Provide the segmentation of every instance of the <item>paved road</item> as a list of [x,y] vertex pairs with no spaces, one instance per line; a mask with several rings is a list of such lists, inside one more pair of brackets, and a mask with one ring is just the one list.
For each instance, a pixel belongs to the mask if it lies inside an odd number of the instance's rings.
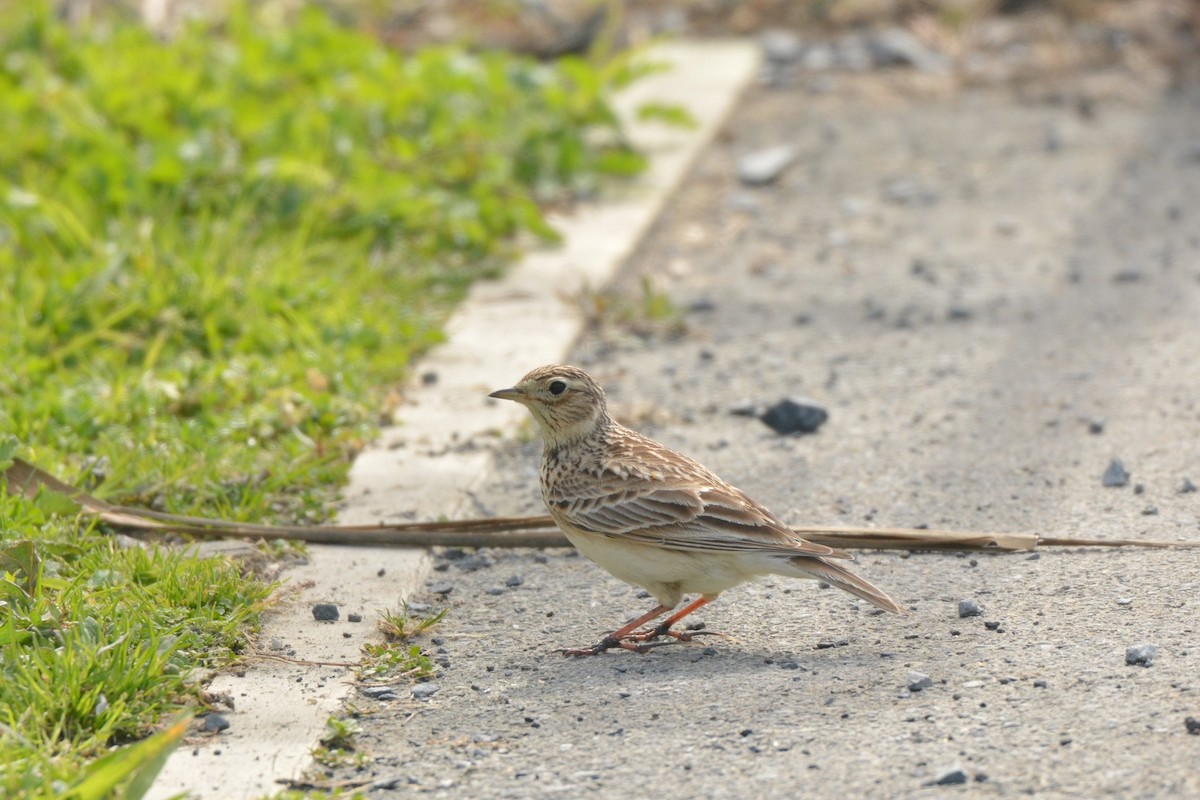
[[[928,95],[896,91],[886,76],[863,76],[820,96],[797,89],[752,92],[633,260],[623,281],[632,292],[642,274],[654,275],[685,313],[687,335],[644,339],[612,328],[584,338],[572,358],[606,384],[618,416],[700,459],[796,524],[878,524],[1110,537],[1200,540],[1200,493],[1180,493],[1186,477],[1200,484],[1200,88],[1095,100],[1083,116],[1075,104],[1018,98],[1002,90]],[[979,797],[1200,797],[1200,737],[1186,734],[1185,717],[1200,717],[1200,552],[1071,549],[1019,555],[862,553],[857,568],[912,610],[905,618],[877,615],[845,594],[781,577],[731,591],[700,615],[709,627],[737,637],[585,659],[562,659],[552,649],[583,644],[653,603],[570,552],[501,552],[442,562],[450,612],[432,647],[446,663],[432,699],[358,704],[371,710],[358,741],[376,758],[367,771],[338,771],[333,778],[398,777],[395,788],[371,796],[498,797],[650,796],[657,797],[927,797],[963,791]],[[538,512],[535,443],[481,441],[495,450],[496,477],[475,499],[493,514]],[[831,411],[817,435],[787,439],[727,410],[740,401],[767,402],[795,393],[815,398]],[[755,191],[738,187],[732,166],[737,153],[783,143],[797,147],[801,157],[776,185]],[[1128,486],[1104,489],[1100,477],[1114,457],[1133,474]],[[1126,647],[1156,644],[1153,666],[1126,666]],[[977,599],[984,616],[959,619],[957,602]],[[969,786],[929,786],[956,768]],[[912,671],[929,675],[932,687],[909,691]],[[513,364],[514,379],[533,364]]]

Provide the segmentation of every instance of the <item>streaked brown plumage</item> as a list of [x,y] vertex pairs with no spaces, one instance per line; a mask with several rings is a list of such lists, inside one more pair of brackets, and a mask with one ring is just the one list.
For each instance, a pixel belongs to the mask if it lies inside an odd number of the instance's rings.
[[[902,608],[880,590],[832,559],[852,559],[847,552],[803,540],[776,516],[699,463],[616,422],[608,413],[603,389],[584,371],[564,364],[535,368],[511,388],[494,392],[489,396],[519,402],[528,408],[542,430],[544,446],[541,468],[541,490],[550,513],[569,540],[583,553],[618,578],[646,589],[658,600],[660,606],[608,635],[593,647],[563,651],[575,655],[593,654],[615,647],[645,652],[647,641],[665,635],[686,640],[690,635],[669,630],[671,626],[727,589],[762,575],[775,574],[823,580],[889,611],[902,613]],[[638,629],[675,608],[685,594],[700,594],[699,598],[651,629]]]

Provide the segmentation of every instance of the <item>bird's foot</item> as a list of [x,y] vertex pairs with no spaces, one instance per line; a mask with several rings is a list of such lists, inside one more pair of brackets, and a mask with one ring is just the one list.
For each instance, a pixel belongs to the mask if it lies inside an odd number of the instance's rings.
[[618,639],[610,636],[590,647],[561,649],[557,651],[565,656],[585,656],[596,655],[611,649],[623,649],[639,653],[646,653],[653,649],[666,645],[673,644],[677,641],[690,641],[690,635],[686,638],[676,636],[676,632],[670,631],[667,635],[673,637],[663,641],[650,641],[660,635],[651,630],[634,632]]

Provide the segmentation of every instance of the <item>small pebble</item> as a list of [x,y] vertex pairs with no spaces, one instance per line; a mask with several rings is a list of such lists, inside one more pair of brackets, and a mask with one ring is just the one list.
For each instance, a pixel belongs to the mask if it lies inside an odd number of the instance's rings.
[[1001,621],[985,621],[984,624],[985,629],[998,632],[1002,632],[1001,625]]
[[420,683],[412,687],[411,694],[414,699],[428,699],[438,692],[440,688],[436,683]]
[[1144,516],[1153,516],[1159,514],[1159,509],[1155,506],[1151,505],[1143,509],[1141,513]]
[[834,640],[822,640],[816,645],[816,649],[827,649],[848,646],[850,641],[846,638],[841,638]]
[[510,588],[520,587],[523,583],[523,579],[519,576],[514,575],[506,579],[505,585]]
[[1193,735],[1200,735],[1200,719],[1188,716],[1185,720],[1186,729],[1188,734]]
[[933,686],[933,682],[930,676],[916,671],[909,671],[907,677],[907,687],[911,692],[916,693]]
[[978,616],[982,615],[983,609],[981,605],[974,599],[969,598],[958,601],[958,616],[962,618]]
[[745,154],[738,158],[736,164],[737,176],[742,183],[749,186],[763,186],[773,183],[795,159],[797,154],[796,150],[790,145],[782,145]]
[[491,586],[484,590],[487,595],[496,596],[501,595],[505,593],[505,589],[501,587],[497,586]]
[[431,593],[442,595],[444,596],[450,594],[454,589],[454,584],[447,582],[436,582],[429,586]]
[[358,623],[362,621],[362,617],[361,614],[355,613],[348,613],[347,620],[352,623]]
[[367,698],[378,700],[393,700],[398,699],[393,686],[383,685],[377,686],[366,686],[360,687],[360,693]]
[[312,612],[314,619],[321,621],[336,621],[339,617],[339,611],[336,604],[328,603],[319,603],[312,606]]
[[1094,435],[1098,435],[1103,433],[1105,428],[1105,419],[1097,417],[1092,417],[1088,422],[1087,427],[1088,433]]
[[1036,688],[1048,688],[1048,682],[1044,679],[1035,679],[1032,685]]
[[1116,601],[1116,605],[1126,607],[1131,606],[1133,602],[1132,598],[1118,598]]
[[1178,491],[1181,494],[1193,493],[1197,491],[1197,487],[1189,478],[1184,478],[1182,483]]
[[788,398],[766,409],[760,417],[761,421],[777,433],[781,434],[808,433],[815,432],[828,418],[828,411],[810,400]]
[[967,773],[961,768],[955,767],[940,774],[938,778],[929,785],[955,785],[967,783],[968,779]]
[[1119,459],[1113,459],[1103,474],[1102,483],[1104,487],[1123,487],[1129,483],[1130,474]]
[[1157,652],[1157,647],[1152,644],[1142,644],[1126,648],[1125,663],[1131,666],[1138,665],[1136,666],[1151,667]]
[[205,716],[203,724],[203,728],[205,732],[218,733],[231,727],[230,722],[223,716],[219,714],[211,713]]

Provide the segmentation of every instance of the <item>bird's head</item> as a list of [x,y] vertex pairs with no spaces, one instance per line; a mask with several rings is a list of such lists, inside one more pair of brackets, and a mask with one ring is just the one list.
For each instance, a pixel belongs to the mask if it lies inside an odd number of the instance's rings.
[[539,425],[548,444],[555,445],[582,438],[597,428],[610,422],[603,390],[593,378],[579,368],[565,365],[550,365],[537,368],[527,374],[513,387],[492,392],[490,397],[518,402],[527,407]]

